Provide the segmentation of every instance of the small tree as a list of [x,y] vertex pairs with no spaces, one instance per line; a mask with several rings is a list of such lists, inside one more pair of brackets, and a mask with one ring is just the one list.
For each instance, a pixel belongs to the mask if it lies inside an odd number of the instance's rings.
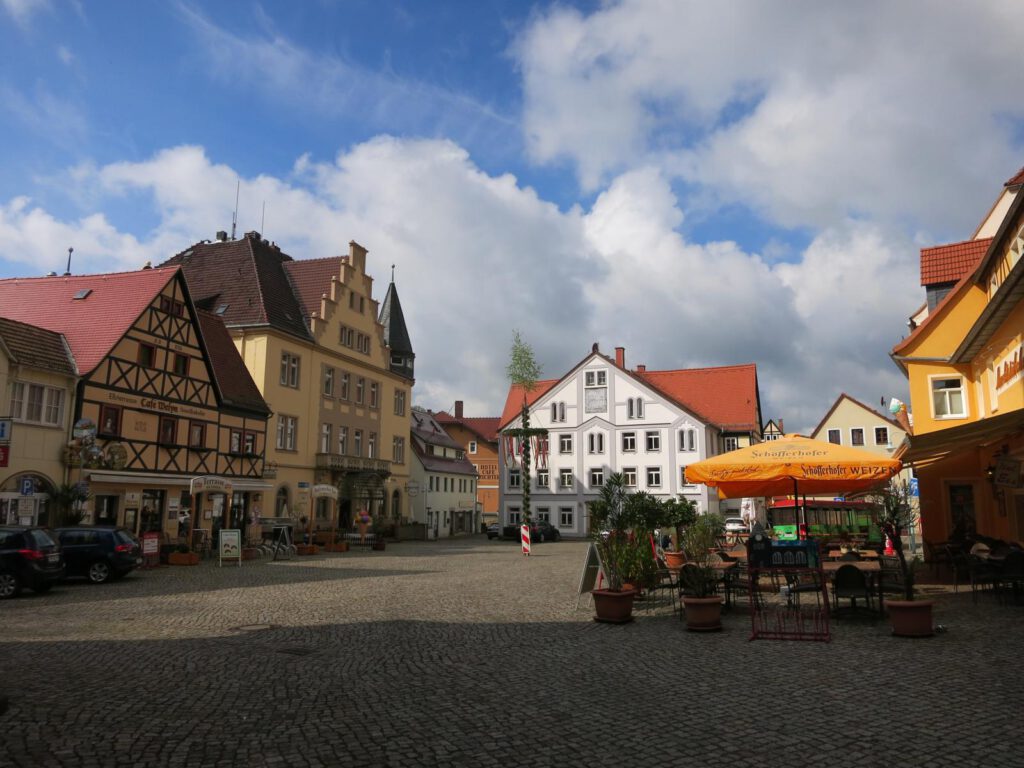
[[695,501],[679,496],[678,498],[666,500],[663,504],[665,525],[674,528],[676,548],[682,552],[683,531],[696,520],[698,507]]
[[588,503],[590,518],[590,534],[601,557],[610,590],[621,591],[632,545],[629,539],[626,506],[627,494],[624,478],[621,473],[612,473],[601,488],[599,498]]
[[80,524],[85,516],[84,504],[92,495],[80,485],[64,483],[56,487],[50,499],[56,509],[57,525],[62,526],[71,526]]
[[510,360],[506,370],[510,383],[521,388],[522,392],[521,419],[521,427],[517,429],[507,430],[507,434],[517,437],[522,441],[522,477],[523,521],[527,524],[531,523],[530,500],[530,480],[531,458],[530,439],[534,436],[547,435],[546,430],[530,430],[528,394],[534,389],[541,374],[541,369],[534,356],[532,348],[522,340],[520,332],[515,329],[510,356]]
[[905,600],[914,600],[914,568],[907,562],[902,541],[902,535],[912,524],[914,520],[910,489],[908,483],[894,478],[884,487],[869,497],[875,506],[878,525],[884,535],[888,537],[895,549],[903,582]]

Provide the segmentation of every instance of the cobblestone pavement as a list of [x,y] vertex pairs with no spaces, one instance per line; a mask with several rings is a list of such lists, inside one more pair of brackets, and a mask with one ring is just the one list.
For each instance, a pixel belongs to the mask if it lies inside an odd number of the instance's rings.
[[1018,669],[1024,631],[1024,608],[999,605],[988,596],[973,604],[968,593],[939,595],[935,620],[947,629],[927,641],[892,638],[883,622],[835,621],[831,644],[749,640],[749,617],[739,610],[725,616],[725,632],[688,634],[669,608],[641,612],[631,625],[594,624],[586,599],[574,610],[586,544],[579,542],[545,543],[527,560],[513,544],[477,538],[447,543],[401,543],[380,552],[352,552],[220,568],[211,563],[139,573],[110,585],[67,584],[44,596],[31,594],[0,604],[0,692],[11,697],[10,710],[0,718],[1,766],[814,766],[940,766],[1023,765],[1019,720],[1024,694]]

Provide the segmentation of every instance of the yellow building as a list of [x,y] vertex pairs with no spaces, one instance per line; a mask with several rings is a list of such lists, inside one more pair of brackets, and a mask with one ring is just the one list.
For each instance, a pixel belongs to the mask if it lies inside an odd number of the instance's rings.
[[0,429],[0,524],[52,524],[48,503],[59,486],[67,480],[64,453],[74,407],[76,372],[67,342],[62,334],[0,317],[0,393],[6,418]]
[[[30,454],[54,469],[37,469],[51,478],[37,487],[40,497],[51,494],[58,473],[53,461],[59,456],[61,482],[86,484],[91,495],[84,522],[124,526],[137,533],[152,531],[176,538],[181,514],[195,504],[189,486],[195,477],[214,477],[233,483],[234,495],[203,494],[190,514],[197,528],[238,527],[266,487],[261,479],[268,409],[240,360],[220,319],[193,306],[180,269],[145,269],[134,272],[0,280],[0,315],[38,328],[37,343],[56,337],[66,344],[74,375],[75,398],[60,395],[67,371],[46,383],[12,369],[9,386],[16,434],[25,429],[28,446],[18,447],[25,467]],[[37,520],[52,526],[60,522],[37,506]],[[28,357],[29,350],[14,350],[17,361]]]
[[932,543],[969,541],[979,536],[1024,541],[1024,494],[1020,467],[1024,457],[1024,378],[1021,371],[1024,354],[1024,259],[1024,196],[1020,195],[1024,170],[1007,183],[999,199],[969,241],[922,250],[922,278],[929,300],[911,319],[912,333],[892,350],[892,357],[908,376],[914,422],[913,433],[900,451],[902,460],[913,465],[919,478],[922,526],[925,540]]
[[[346,256],[296,261],[253,231],[236,241],[219,232],[217,241],[197,243],[166,263],[182,266],[196,304],[222,317],[249,372],[272,410],[265,477],[275,485],[262,516],[290,517],[315,529],[351,526],[354,513],[362,508],[397,522],[410,516],[406,488],[409,477],[408,446],[414,357],[393,281],[381,308],[373,295],[373,279],[366,272],[367,251],[353,241]],[[312,499],[312,488],[327,483],[338,489],[337,509],[329,498]]]

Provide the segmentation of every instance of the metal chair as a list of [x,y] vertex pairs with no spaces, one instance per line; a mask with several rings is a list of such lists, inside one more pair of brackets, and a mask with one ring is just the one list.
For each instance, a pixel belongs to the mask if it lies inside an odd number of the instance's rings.
[[872,596],[865,574],[854,565],[844,565],[837,569],[833,582],[833,598],[835,611],[839,611],[839,600],[848,598],[851,602],[850,607],[854,612],[857,608],[857,599],[863,599],[870,610]]

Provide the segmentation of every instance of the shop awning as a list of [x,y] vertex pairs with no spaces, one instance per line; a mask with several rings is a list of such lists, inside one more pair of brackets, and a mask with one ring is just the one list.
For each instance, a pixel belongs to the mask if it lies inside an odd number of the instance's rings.
[[959,426],[919,435],[908,436],[895,455],[906,464],[912,464],[918,467],[936,462],[960,452],[988,446],[1024,433],[1024,410],[1017,410]]
[[[131,486],[145,484],[188,487],[193,477],[189,476],[170,475],[154,473],[128,473],[94,469],[86,470],[92,481]],[[230,478],[235,491],[262,491],[272,488],[272,484],[261,479],[255,478]]]

